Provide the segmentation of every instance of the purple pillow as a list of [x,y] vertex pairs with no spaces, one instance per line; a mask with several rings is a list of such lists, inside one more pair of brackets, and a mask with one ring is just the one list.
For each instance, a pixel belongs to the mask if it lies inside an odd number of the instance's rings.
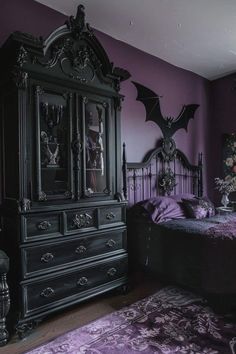
[[183,205],[186,210],[188,217],[193,218],[199,219],[207,217],[210,217],[215,215],[215,208],[213,204],[209,199],[208,197],[196,197],[192,199],[182,199]]
[[175,201],[174,199],[167,197],[154,197],[156,198],[151,198],[140,203],[139,203],[147,212],[152,221],[158,224],[159,223],[170,220],[175,219],[181,219],[185,218],[184,210],[183,209],[180,204]]
[[190,193],[186,193],[184,194],[170,195],[169,197],[173,199],[177,202],[182,202],[182,199],[194,199],[195,197],[195,195]]

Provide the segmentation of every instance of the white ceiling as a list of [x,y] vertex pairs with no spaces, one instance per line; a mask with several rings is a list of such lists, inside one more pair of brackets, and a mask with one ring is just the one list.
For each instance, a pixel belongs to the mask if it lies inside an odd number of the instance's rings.
[[[90,23],[93,27],[115,38],[160,58],[179,67],[189,70],[211,80],[236,71],[236,0],[81,0],[86,10],[86,22]],[[35,0],[41,3],[67,15],[76,15],[76,10],[80,0]]]

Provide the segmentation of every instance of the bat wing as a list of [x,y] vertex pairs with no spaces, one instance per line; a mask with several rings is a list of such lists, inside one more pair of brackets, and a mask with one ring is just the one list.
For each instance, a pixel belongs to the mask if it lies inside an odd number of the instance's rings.
[[172,122],[170,130],[171,130],[171,137],[178,129],[183,128],[187,131],[187,127],[190,119],[192,118],[193,120],[195,112],[199,106],[198,104],[191,104],[189,105],[184,105],[178,117]]
[[146,121],[152,121],[156,123],[160,128],[162,130],[166,124],[166,122],[162,115],[160,107],[159,96],[151,90],[140,84],[136,82],[132,81],[132,82],[135,86],[137,90],[137,96],[136,101],[140,101],[144,104],[146,112]]

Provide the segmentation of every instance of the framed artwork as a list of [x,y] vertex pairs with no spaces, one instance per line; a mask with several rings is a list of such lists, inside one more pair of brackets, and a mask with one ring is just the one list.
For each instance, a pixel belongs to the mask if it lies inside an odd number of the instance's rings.
[[231,178],[236,177],[236,133],[231,133],[233,134],[224,134],[223,137],[223,177],[227,179]]

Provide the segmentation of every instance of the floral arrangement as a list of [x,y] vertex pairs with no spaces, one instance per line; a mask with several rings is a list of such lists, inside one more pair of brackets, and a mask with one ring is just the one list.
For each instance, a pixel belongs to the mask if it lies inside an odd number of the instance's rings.
[[236,175],[236,134],[225,134],[224,138],[223,159],[223,174],[228,177],[225,178],[235,177]]
[[229,194],[234,191],[236,191],[236,177],[231,178],[231,177],[225,179],[221,179],[217,177],[218,178],[215,178],[216,189],[217,189],[223,194]]

